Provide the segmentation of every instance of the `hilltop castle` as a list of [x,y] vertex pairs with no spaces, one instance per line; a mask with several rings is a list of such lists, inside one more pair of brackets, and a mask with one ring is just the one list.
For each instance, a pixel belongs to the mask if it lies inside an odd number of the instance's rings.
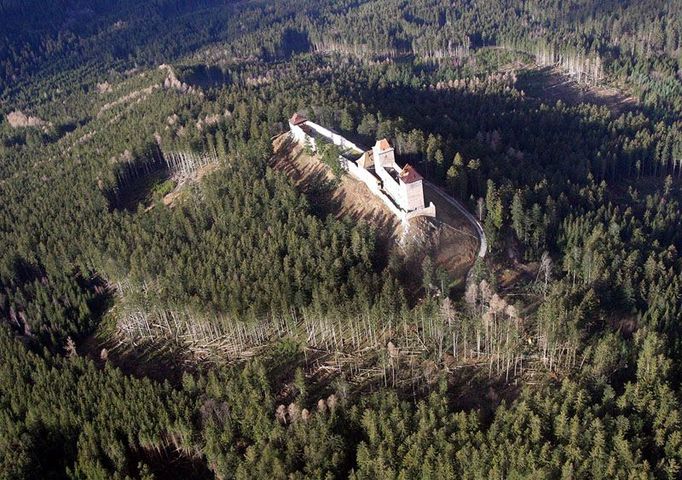
[[366,184],[372,192],[384,202],[393,213],[403,220],[419,216],[436,217],[435,205],[431,202],[426,208],[423,191],[423,178],[413,167],[408,164],[401,168],[395,161],[394,149],[386,139],[378,140],[371,150],[363,149],[338,134],[308,120],[296,112],[289,121],[291,135],[298,142],[309,145],[313,151],[317,151],[318,142],[328,142],[338,146],[341,150],[339,161],[341,165],[350,175]]

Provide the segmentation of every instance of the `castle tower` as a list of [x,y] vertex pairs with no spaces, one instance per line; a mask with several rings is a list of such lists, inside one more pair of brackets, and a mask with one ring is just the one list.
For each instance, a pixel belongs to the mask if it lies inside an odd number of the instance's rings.
[[291,134],[293,135],[294,139],[300,142],[306,142],[306,135],[303,126],[306,124],[307,120],[305,117],[297,113],[293,113],[295,114],[289,119],[289,123]]
[[298,113],[294,113],[290,119],[289,118],[289,123],[290,127],[295,125],[299,125],[306,122],[308,120],[304,116]]
[[423,178],[411,165],[407,164],[405,166],[399,174],[402,204],[403,208],[408,211],[411,211],[425,208],[425,204],[423,190]]
[[391,167],[395,165],[395,159],[394,150],[386,138],[378,140],[374,146],[372,147],[374,163],[377,168],[384,167]]

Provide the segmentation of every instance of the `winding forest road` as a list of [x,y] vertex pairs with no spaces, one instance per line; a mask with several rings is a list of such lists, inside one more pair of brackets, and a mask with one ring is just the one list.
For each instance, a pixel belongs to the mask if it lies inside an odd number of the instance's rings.
[[484,258],[487,252],[487,242],[485,234],[479,221],[458,201],[446,193],[439,187],[425,180],[423,182],[427,185],[444,200],[458,209],[473,226],[476,231],[479,238],[480,244],[478,255],[479,258]]

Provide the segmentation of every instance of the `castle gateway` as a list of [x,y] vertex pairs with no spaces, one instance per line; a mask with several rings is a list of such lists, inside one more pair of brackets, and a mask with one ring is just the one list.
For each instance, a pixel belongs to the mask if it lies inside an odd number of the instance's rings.
[[372,192],[377,196],[402,220],[420,216],[436,217],[435,205],[431,202],[427,208],[425,204],[423,190],[423,177],[408,163],[402,168],[396,163],[394,149],[386,139],[378,140],[371,150],[363,149],[336,133],[310,121],[296,112],[289,121],[291,136],[299,143],[310,146],[313,152],[317,151],[319,142],[327,142],[335,145],[341,149],[339,160],[340,164],[350,175],[366,184]]

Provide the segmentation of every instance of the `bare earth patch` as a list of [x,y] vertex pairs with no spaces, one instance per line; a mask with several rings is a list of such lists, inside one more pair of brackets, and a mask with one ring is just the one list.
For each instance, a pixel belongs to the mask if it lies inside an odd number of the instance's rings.
[[437,228],[438,240],[434,258],[435,263],[442,266],[456,277],[464,277],[475,261],[478,250],[479,240],[471,225],[454,206],[446,202],[427,185],[424,189],[425,203],[433,202],[436,207],[437,216],[435,220],[430,220]]
[[399,221],[388,208],[378,198],[373,195],[366,185],[345,174],[338,182],[329,168],[314,156],[308,156],[300,145],[290,140],[286,133],[277,137],[274,142],[274,149],[275,153],[272,164],[275,169],[285,172],[293,181],[296,187],[307,195],[314,207],[326,212],[334,214],[336,218],[349,217],[359,221],[363,220],[375,226],[378,235],[385,240],[396,240],[400,238],[401,226]]

